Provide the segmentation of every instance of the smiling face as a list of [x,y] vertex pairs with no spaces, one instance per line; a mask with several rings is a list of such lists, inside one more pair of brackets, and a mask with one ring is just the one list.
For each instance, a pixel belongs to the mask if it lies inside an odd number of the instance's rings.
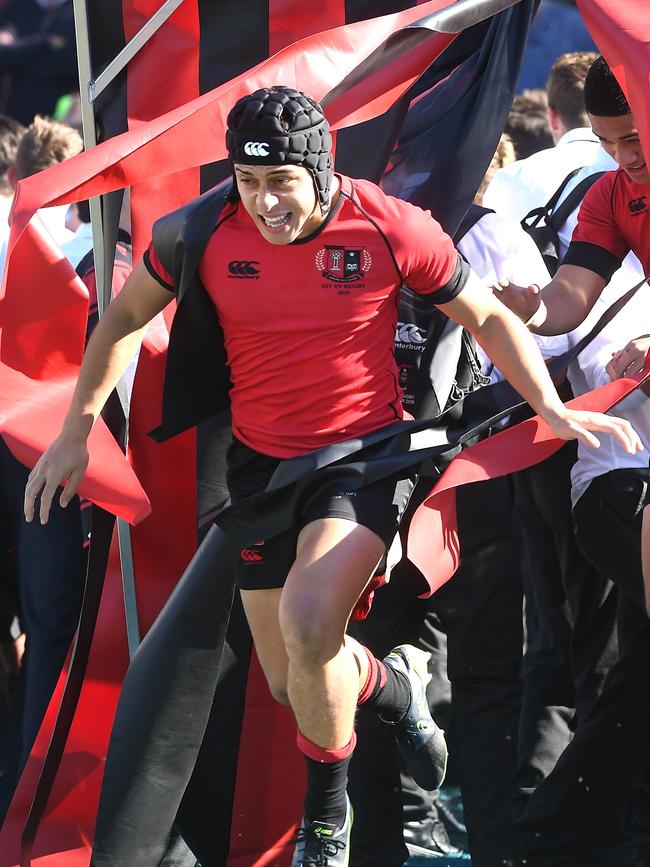
[[620,116],[608,117],[589,115],[590,120],[594,134],[598,137],[604,149],[628,175],[632,181],[641,184],[650,184],[650,175],[642,149],[637,127],[632,114],[628,113]]
[[321,225],[324,219],[318,206],[313,178],[310,172],[302,166],[255,166],[236,163],[234,167],[238,192],[243,206],[264,238],[272,244],[286,244],[309,235]]

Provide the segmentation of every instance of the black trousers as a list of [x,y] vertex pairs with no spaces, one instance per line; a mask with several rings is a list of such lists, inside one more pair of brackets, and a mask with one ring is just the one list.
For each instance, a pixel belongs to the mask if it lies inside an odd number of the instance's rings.
[[[378,592],[369,618],[350,630],[380,658],[394,645],[405,642],[438,647],[437,640],[428,623],[439,623],[448,635],[447,669],[452,691],[452,712],[460,756],[456,758],[474,867],[497,867],[511,852],[511,809],[515,789],[517,734],[520,702],[522,642],[522,588],[510,480],[498,479],[458,489],[457,508],[462,560],[454,578],[429,600],[416,598],[423,591],[421,575],[409,562],[403,562],[387,587]],[[349,790],[355,809],[351,854],[351,867],[398,867],[408,856],[402,840],[403,817],[400,772],[391,731],[378,721],[375,714],[361,707],[358,717],[358,741],[351,765]],[[409,793],[410,815],[418,815],[413,792]]]
[[519,774],[516,812],[525,808],[525,801],[552,769],[573,735],[574,730],[602,690],[607,673],[618,657],[616,626],[617,612],[617,593],[611,580],[583,555],[574,537],[570,495],[570,471],[576,456],[575,443],[569,443],[549,459],[514,476],[517,512],[521,528],[527,640],[524,661],[523,697],[519,733]]
[[650,621],[645,613],[640,548],[642,510],[648,499],[647,469],[616,470],[594,479],[574,508],[575,535],[587,560],[618,587],[618,625],[620,657],[608,673],[603,690],[580,721],[573,739],[546,780],[534,791],[517,823],[523,852],[564,858],[563,864],[578,863],[580,856],[591,864],[606,864],[610,867],[629,862],[614,860],[606,851],[623,851],[630,840],[643,843],[648,837],[648,804],[644,783],[650,764]]
[[84,587],[85,565],[79,503],[77,497],[63,510],[55,497],[48,523],[42,527],[37,517],[30,523],[25,522],[23,515],[24,490],[29,472],[15,458],[0,437],[0,510],[1,518],[15,545],[22,614],[21,622],[26,635],[26,647],[18,680],[16,694],[10,711],[7,740],[0,762],[3,774],[0,778],[0,822],[4,817],[17,782],[39,729],[77,627]]

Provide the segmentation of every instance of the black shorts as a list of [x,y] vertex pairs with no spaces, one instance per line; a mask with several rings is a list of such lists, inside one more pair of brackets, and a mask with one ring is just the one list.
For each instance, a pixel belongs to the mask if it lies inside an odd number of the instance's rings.
[[[282,588],[295,559],[298,535],[307,524],[320,518],[335,517],[350,520],[371,530],[382,539],[388,548],[394,539],[400,519],[406,508],[413,488],[413,479],[391,476],[357,490],[349,490],[344,480],[335,480],[325,486],[303,504],[298,522],[295,527],[268,540],[260,540],[254,545],[235,551],[235,577],[239,588],[247,590]],[[258,453],[235,439],[229,449],[227,459],[227,482],[232,504],[236,503],[247,497],[264,490],[281,460]]]

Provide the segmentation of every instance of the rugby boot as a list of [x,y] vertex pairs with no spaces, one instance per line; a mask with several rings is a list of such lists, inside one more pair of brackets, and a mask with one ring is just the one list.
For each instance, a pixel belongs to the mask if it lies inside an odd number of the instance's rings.
[[316,821],[308,822],[303,818],[296,836],[296,846],[290,867],[348,867],[350,838],[353,816],[353,811],[350,801],[346,795],[346,816],[342,826],[338,827],[329,823]]
[[411,687],[411,702],[403,718],[397,723],[388,722],[393,728],[400,752],[407,769],[417,784],[425,790],[432,791],[439,788],[445,776],[447,761],[447,748],[443,732],[433,720],[428,704],[426,693],[426,686],[431,678],[427,665],[431,654],[410,645],[400,645],[392,650],[383,660],[384,664],[406,676]]

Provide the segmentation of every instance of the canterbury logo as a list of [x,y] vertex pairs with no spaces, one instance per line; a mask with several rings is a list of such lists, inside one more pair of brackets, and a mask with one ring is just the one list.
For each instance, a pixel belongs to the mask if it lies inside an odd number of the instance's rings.
[[417,327],[416,325],[408,323],[398,323],[396,328],[395,337],[395,341],[398,343],[416,345],[420,345],[426,343],[426,338],[423,330]]
[[255,266],[259,265],[259,261],[253,260],[244,261],[242,260],[233,260],[228,265],[228,270],[231,275],[239,277],[257,277],[260,272]]
[[244,562],[253,563],[263,562],[263,556],[260,552],[253,549],[243,549],[240,554],[241,558]]
[[244,149],[245,154],[249,156],[261,157],[265,157],[269,155],[269,144],[262,142],[254,142],[250,141],[245,144]]
[[642,196],[629,202],[629,208],[630,212],[634,215],[642,212],[647,210],[646,200],[647,198],[646,196]]

